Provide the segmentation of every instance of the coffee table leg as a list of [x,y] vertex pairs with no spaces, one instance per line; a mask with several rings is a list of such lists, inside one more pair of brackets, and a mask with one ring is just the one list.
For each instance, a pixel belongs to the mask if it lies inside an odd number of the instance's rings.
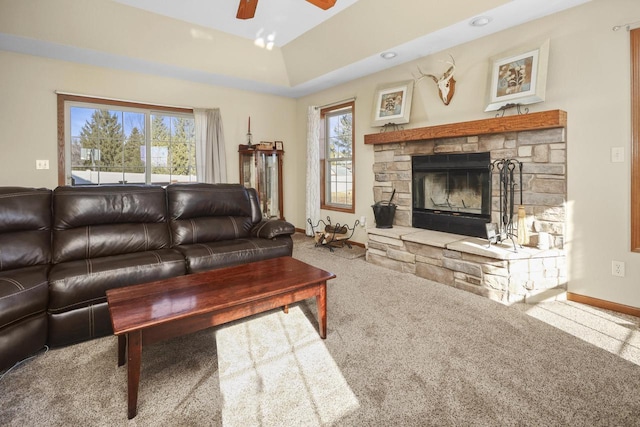
[[326,281],[319,285],[319,292],[316,297],[318,314],[319,330],[320,337],[323,339],[326,339],[327,324],[326,315]]
[[284,305],[283,308],[284,313],[287,314],[288,314],[289,310],[289,309],[288,305]]
[[140,377],[141,355],[142,348],[141,331],[136,331],[127,334],[128,338],[128,403],[128,419],[131,419],[135,417],[137,413],[137,402],[139,381]]
[[125,358],[126,354],[126,342],[127,340],[126,335],[118,335],[118,366],[123,366],[126,362]]

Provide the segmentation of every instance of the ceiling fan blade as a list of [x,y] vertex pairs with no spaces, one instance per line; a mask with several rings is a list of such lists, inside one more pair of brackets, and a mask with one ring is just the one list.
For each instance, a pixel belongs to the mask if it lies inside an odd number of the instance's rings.
[[334,6],[336,2],[336,0],[306,0],[310,3],[324,10],[326,10]]
[[258,1],[259,0],[240,0],[240,1],[236,17],[238,19],[250,19],[254,17]]

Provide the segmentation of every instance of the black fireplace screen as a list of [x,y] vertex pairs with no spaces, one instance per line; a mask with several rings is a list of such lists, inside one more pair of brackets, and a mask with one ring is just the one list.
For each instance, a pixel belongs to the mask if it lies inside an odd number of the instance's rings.
[[470,153],[468,154],[457,154],[422,156],[416,156],[412,158],[413,227],[423,228],[481,237],[485,234],[485,223],[490,222],[491,210],[490,153]]
[[488,178],[488,170],[473,170],[459,171],[454,170],[443,172],[421,172],[414,174],[414,208],[427,209],[434,211],[446,211],[476,215],[489,213],[489,206],[483,206],[483,185]]

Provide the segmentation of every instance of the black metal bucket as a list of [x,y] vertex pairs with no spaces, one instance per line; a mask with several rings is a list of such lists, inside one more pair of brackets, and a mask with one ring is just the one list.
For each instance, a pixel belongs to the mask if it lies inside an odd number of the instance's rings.
[[376,228],[392,228],[394,217],[395,215],[396,205],[385,202],[378,202],[372,206],[375,218]]

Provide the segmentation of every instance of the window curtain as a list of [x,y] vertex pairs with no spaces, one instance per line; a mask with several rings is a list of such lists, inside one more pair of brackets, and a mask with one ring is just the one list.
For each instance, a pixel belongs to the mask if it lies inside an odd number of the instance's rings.
[[[307,164],[306,187],[306,218],[311,220],[314,225],[318,223],[320,216],[320,160],[319,156],[320,150],[319,140],[320,132],[320,109],[315,106],[308,106],[307,145]],[[306,235],[313,236],[313,231],[311,226],[307,221],[306,226]]]
[[198,182],[211,183],[227,183],[226,160],[225,146],[222,121],[219,108],[213,109],[194,109],[196,148],[196,172]]

